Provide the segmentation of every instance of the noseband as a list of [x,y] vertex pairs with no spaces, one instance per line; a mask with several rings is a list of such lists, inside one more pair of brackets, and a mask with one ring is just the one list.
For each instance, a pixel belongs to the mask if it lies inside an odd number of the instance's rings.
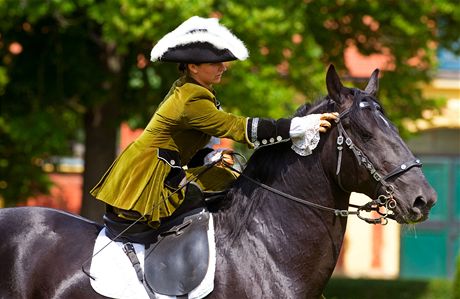
[[[350,206],[357,208],[357,216],[361,219],[369,223],[375,224],[379,223],[384,224],[388,222],[387,218],[394,219],[394,215],[389,213],[392,209],[396,208],[397,203],[393,196],[395,187],[387,182],[388,179],[402,174],[413,167],[422,167],[422,164],[418,158],[401,164],[386,175],[383,175],[377,171],[370,159],[357,147],[355,145],[343,126],[341,120],[348,116],[351,108],[348,108],[340,114],[338,119],[334,120],[337,123],[338,135],[336,143],[338,152],[336,174],[339,187],[345,192],[352,193],[343,187],[340,174],[344,144],[352,151],[357,161],[359,166],[364,166],[368,171],[373,179],[377,182],[374,194],[377,198],[361,206],[350,204]],[[373,211],[377,212],[380,216],[376,218],[368,218],[360,216],[360,211],[364,211],[369,212]],[[370,103],[364,102],[360,102],[360,108],[366,107]],[[377,195],[382,187],[384,188],[384,194]],[[381,207],[385,207],[384,212],[381,212]]]

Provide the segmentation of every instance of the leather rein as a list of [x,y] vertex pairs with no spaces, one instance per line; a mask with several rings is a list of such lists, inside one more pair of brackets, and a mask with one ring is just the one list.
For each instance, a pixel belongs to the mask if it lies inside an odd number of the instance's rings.
[[[384,176],[377,171],[374,165],[364,153],[355,145],[343,126],[341,120],[349,115],[350,107],[340,114],[335,121],[337,125],[338,135],[336,143],[338,152],[336,174],[339,187],[346,193],[352,193],[343,187],[340,174],[344,144],[352,151],[357,161],[359,166],[363,166],[367,169],[371,176],[377,183],[375,194],[377,195],[380,188],[384,188],[385,194],[381,194],[377,198],[363,205],[348,204],[349,207],[356,208],[356,210],[346,210],[331,208],[296,197],[274,188],[258,181],[248,176],[224,162],[225,166],[238,173],[246,179],[263,188],[271,192],[298,203],[331,212],[338,217],[347,217],[351,215],[355,215],[360,219],[370,224],[379,224],[386,225],[389,218],[394,220],[394,214],[389,212],[396,208],[397,203],[394,197],[394,186],[387,182],[388,179],[402,174],[413,167],[421,167],[422,165],[419,159],[415,159],[408,162],[403,163]],[[367,212],[376,212],[379,217],[371,218],[361,215],[362,211]],[[370,104],[364,101],[360,103],[361,109]]]

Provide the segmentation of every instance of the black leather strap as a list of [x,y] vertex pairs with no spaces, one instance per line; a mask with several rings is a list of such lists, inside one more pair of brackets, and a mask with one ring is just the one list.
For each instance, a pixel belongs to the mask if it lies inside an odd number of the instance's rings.
[[125,242],[123,246],[123,250],[131,262],[136,272],[137,277],[140,282],[143,282],[144,278],[143,277],[143,273],[139,259],[137,257],[135,249],[132,243],[128,242]]
[[415,160],[407,162],[402,164],[398,167],[396,168],[388,174],[383,177],[382,179],[385,180],[392,177],[409,170],[410,168],[415,167],[422,167],[422,164],[420,160],[419,159],[415,159]]

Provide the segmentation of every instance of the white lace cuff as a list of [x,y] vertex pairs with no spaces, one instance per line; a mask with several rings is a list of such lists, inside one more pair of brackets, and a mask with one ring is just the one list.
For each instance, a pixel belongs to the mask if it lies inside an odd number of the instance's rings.
[[313,114],[302,117],[296,117],[292,119],[290,127],[290,135],[292,143],[292,149],[298,154],[302,156],[306,156],[310,155],[317,146],[319,142],[320,138],[319,132],[320,124],[320,118],[321,114]]

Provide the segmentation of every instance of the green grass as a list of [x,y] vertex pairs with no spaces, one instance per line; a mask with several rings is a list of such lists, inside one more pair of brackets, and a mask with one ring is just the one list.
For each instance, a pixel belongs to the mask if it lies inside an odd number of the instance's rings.
[[445,279],[423,280],[375,280],[353,279],[342,279],[336,278],[330,280],[324,292],[325,299],[448,299],[452,298],[452,281]]

